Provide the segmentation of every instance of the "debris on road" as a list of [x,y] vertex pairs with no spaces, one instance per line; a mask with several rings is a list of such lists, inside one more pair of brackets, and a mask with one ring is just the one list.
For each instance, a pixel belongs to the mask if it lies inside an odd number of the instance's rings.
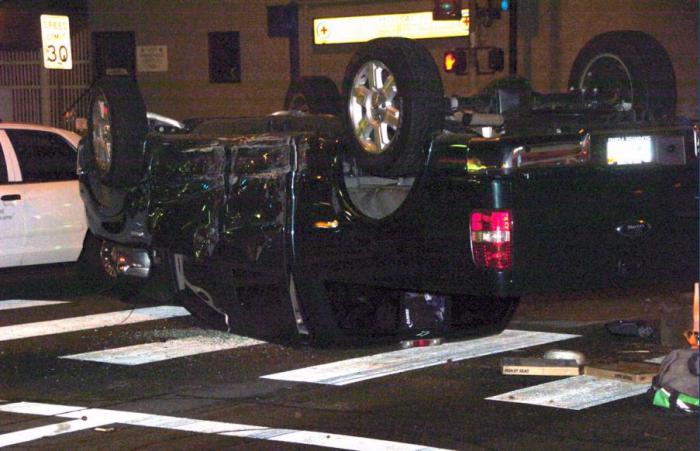
[[576,361],[572,359],[556,359],[534,358],[520,358],[506,357],[501,359],[502,374],[507,375],[522,375],[545,376],[576,376],[580,375],[580,367]]
[[650,325],[645,321],[616,320],[605,324],[606,329],[613,335],[631,337],[635,337],[646,338],[654,336],[656,332],[655,328]]
[[662,407],[697,414],[699,405],[699,394],[698,377],[700,373],[699,356],[698,351],[694,349],[677,349],[668,354],[661,364],[658,374],[652,380],[652,389],[654,393],[653,404]]
[[546,353],[542,356],[546,359],[571,360],[575,360],[578,366],[586,364],[586,358],[584,354],[578,351],[554,349],[544,352]]
[[584,374],[600,378],[620,380],[630,382],[636,384],[651,384],[653,377],[659,372],[659,365],[641,362],[618,362],[613,364],[590,365],[585,367]]

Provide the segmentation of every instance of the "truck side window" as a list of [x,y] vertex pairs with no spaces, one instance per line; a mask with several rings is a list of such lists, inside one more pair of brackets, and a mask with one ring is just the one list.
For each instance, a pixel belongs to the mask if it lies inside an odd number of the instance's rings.
[[23,182],[28,183],[34,183],[69,180],[77,179],[76,168],[76,152],[64,139],[54,133],[30,130],[15,130],[5,130],[13,145],[21,169]]

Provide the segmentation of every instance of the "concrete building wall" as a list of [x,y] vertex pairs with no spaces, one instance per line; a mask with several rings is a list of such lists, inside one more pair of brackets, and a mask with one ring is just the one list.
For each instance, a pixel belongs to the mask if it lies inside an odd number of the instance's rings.
[[[286,4],[278,0],[89,0],[90,27],[92,31],[135,31],[137,45],[168,45],[168,72],[144,72],[137,75],[150,110],[178,118],[218,115],[260,115],[281,108],[289,78],[288,39],[267,37],[267,6]],[[698,0],[519,0],[518,73],[531,79],[534,89],[541,91],[566,90],[571,66],[578,52],[585,43],[599,33],[615,30],[639,30],[654,36],[670,53],[677,81],[679,114],[698,118]],[[312,18],[432,10],[431,0],[298,0],[301,75],[327,75],[340,84],[345,67],[357,45],[313,46]],[[238,84],[212,84],[208,82],[207,33],[216,31],[240,31],[242,83]],[[492,80],[490,76],[472,77],[443,74],[446,94],[472,94]],[[504,13],[502,18],[477,33],[477,43],[508,48],[508,14]],[[466,45],[466,38],[423,40],[440,63],[444,49]]]
[[[168,45],[168,72],[138,72],[138,80],[149,110],[177,118],[222,115],[260,115],[269,113],[274,108],[280,109],[282,99],[289,82],[288,40],[281,38],[267,38],[267,7],[268,1],[212,0],[91,0],[89,4],[90,25],[91,31],[134,31],[137,46]],[[208,32],[238,31],[240,35],[242,83],[209,84],[208,47]]]

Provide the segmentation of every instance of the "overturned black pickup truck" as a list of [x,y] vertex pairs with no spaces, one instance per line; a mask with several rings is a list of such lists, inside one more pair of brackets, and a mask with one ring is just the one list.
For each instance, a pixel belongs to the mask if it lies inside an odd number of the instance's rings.
[[199,120],[194,129],[172,134],[147,133],[145,105],[134,82],[126,77],[103,78],[93,89],[88,135],[79,152],[79,175],[91,232],[103,240],[101,255],[105,270],[116,278],[158,286],[162,301],[182,304],[205,323],[254,335],[257,329],[241,320],[250,309],[264,312],[263,321],[287,326],[294,334],[317,343],[343,343],[360,339],[395,340],[497,333],[505,327],[523,293],[536,290],[599,287],[673,278],[695,279],[698,271],[697,195],[698,129],[693,124],[656,116],[595,93],[537,94],[522,79],[512,78],[493,83],[480,96],[445,99],[436,65],[426,49],[414,41],[393,38],[370,41],[355,54],[347,68],[342,97],[330,78],[305,77],[291,84],[284,111],[261,118]]

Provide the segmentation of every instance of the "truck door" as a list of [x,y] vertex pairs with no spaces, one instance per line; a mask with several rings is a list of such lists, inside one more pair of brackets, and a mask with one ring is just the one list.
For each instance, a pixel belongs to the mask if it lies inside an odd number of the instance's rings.
[[292,148],[289,144],[289,138],[264,137],[234,148],[235,159],[231,176],[228,200],[224,209],[224,243],[228,249],[227,256],[235,261],[241,270],[235,276],[240,278],[240,283],[271,284],[277,285],[286,275],[284,263],[284,235],[286,223],[286,208],[287,186],[291,169],[290,158]]
[[24,213],[22,209],[22,200],[16,181],[20,180],[15,157],[8,138],[5,132],[0,129],[0,267],[11,267],[20,265],[25,240],[24,223]]

